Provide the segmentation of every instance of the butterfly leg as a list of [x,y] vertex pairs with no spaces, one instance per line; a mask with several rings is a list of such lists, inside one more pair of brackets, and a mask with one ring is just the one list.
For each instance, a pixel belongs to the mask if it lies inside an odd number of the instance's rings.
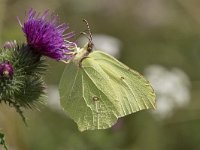
[[82,67],[82,63],[84,59],[89,58],[88,56],[84,56],[79,62],[79,67]]

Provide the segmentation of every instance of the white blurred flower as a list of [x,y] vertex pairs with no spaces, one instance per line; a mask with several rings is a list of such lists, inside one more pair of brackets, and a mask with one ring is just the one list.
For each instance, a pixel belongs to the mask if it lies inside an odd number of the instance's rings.
[[47,102],[49,107],[50,105],[50,108],[57,110],[61,110],[60,101],[59,93],[58,88],[57,86],[49,85],[47,91],[48,97],[48,101]]
[[150,82],[155,90],[157,96],[157,100],[156,105],[157,105],[157,109],[155,112],[162,118],[168,117],[173,114],[173,109],[177,107],[182,107],[188,104],[188,103],[190,99],[190,81],[187,75],[181,70],[177,68],[174,68],[170,70],[167,69],[162,66],[158,65],[151,65],[145,69],[144,73],[147,78]]
[[[120,54],[121,43],[120,40],[114,37],[102,34],[95,34],[97,35],[93,35],[93,39],[94,47],[95,50],[101,50],[117,58],[119,58]],[[80,45],[82,45],[82,46],[89,41],[88,40],[88,39],[84,37],[83,37],[81,38],[80,39]]]

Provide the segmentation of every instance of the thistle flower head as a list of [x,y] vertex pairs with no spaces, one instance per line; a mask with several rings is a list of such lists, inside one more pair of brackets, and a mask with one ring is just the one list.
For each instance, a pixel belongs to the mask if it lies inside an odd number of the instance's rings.
[[72,42],[69,42],[68,39],[73,37],[75,35],[71,32],[64,34],[64,32],[70,27],[64,23],[59,25],[58,24],[58,16],[52,14],[50,15],[48,11],[46,11],[42,14],[37,13],[32,9],[30,9],[28,13],[27,19],[25,21],[23,25],[20,22],[22,29],[25,34],[27,41],[27,43],[30,48],[33,52],[38,54],[41,55],[47,56],[54,59],[59,60],[69,59],[70,57],[67,53],[71,52],[72,48],[76,46],[76,44]]
[[14,73],[12,64],[11,64],[8,62],[3,62],[5,63],[0,63],[0,77],[7,78],[8,78],[12,77],[13,73]]

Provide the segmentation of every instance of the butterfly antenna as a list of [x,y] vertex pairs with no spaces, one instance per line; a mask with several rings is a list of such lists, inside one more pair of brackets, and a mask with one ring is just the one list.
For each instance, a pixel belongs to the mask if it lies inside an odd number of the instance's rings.
[[[93,44],[94,45],[92,41],[93,37],[92,39],[92,35],[88,21],[85,19],[82,20],[86,23],[86,24],[89,35],[88,39],[89,41],[87,50],[89,51],[87,52],[91,52],[93,48]],[[84,31],[83,34],[85,34]]]
[[82,20],[86,23],[86,24],[89,35],[89,39],[91,43],[92,41],[92,35],[88,21],[85,19]]

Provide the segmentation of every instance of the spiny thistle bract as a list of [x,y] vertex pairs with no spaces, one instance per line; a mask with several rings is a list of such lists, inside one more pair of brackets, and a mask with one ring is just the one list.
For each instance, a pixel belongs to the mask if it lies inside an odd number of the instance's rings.
[[0,48],[0,99],[0,103],[3,102],[7,103],[10,105],[15,107],[17,111],[23,118],[25,120],[24,116],[23,116],[21,108],[30,108],[34,107],[36,103],[40,100],[40,98],[44,93],[44,87],[45,89],[44,83],[42,79],[43,74],[46,69],[46,65],[43,58],[39,55],[33,54],[33,52],[29,50],[30,48],[26,45],[24,44],[20,45],[14,44],[14,46],[9,46],[13,44],[8,44],[8,46],[4,46],[4,48]]

